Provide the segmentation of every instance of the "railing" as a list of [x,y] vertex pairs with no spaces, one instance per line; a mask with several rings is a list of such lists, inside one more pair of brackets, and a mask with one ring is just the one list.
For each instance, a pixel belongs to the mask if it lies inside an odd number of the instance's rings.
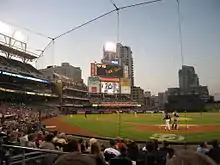
[[8,145],[2,144],[0,147],[0,165],[42,165],[46,164],[49,165],[51,164],[52,165],[54,161],[58,156],[67,153],[54,150],[40,149],[24,147],[20,146]]

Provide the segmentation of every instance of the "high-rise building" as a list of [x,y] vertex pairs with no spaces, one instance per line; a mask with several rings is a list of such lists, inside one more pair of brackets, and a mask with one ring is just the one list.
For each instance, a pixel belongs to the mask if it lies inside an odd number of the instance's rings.
[[205,103],[207,103],[210,99],[208,87],[207,86],[203,86],[199,84],[199,80],[198,76],[195,72],[195,70],[193,66],[187,66],[183,65],[182,67],[183,68],[179,70],[179,88],[168,88],[167,95],[167,101],[166,108],[170,110],[195,110],[202,109],[205,107]]
[[199,85],[199,80],[198,76],[195,72],[195,70],[193,66],[187,66],[183,65],[182,67],[183,68],[179,70],[179,85],[181,90],[188,90],[192,87],[198,87]]
[[158,103],[160,107],[163,107],[167,101],[167,92],[159,92],[158,95]]
[[145,91],[144,93],[145,97],[151,97],[151,91]]
[[123,67],[126,74],[125,78],[130,78],[131,80],[131,86],[134,86],[134,66],[132,54],[131,48],[127,46],[123,46],[121,43],[117,43],[114,47],[111,43],[106,43],[103,49],[103,57],[102,62],[111,64],[115,64],[117,63]]
[[145,105],[145,103],[144,90],[140,87],[133,86],[132,89],[131,96],[132,100],[137,101],[139,104],[144,105]]
[[144,94],[145,104],[145,108],[150,108],[151,106],[151,91],[145,91]]
[[127,46],[122,46],[121,44],[117,44],[117,51],[119,52],[117,52],[119,55],[120,63],[124,68],[127,67],[128,71],[128,76],[131,80],[131,86],[134,86],[134,66],[132,54],[131,48]]

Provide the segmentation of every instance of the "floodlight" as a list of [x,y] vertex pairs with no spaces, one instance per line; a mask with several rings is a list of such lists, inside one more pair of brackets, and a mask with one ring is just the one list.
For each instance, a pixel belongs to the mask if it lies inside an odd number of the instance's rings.
[[104,50],[108,52],[116,52],[116,44],[112,42],[106,42],[104,46]]

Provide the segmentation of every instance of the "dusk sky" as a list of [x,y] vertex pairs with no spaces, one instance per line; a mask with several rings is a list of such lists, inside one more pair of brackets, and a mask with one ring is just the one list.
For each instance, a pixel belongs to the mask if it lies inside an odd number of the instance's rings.
[[[127,9],[120,12],[120,42],[124,45],[130,46],[133,52],[135,75],[135,85],[151,91],[155,94],[164,91],[169,87],[178,87],[178,71],[181,67],[181,62],[179,38],[177,4],[176,0],[164,0],[153,4],[145,5]],[[208,85],[211,94],[220,92],[220,0],[179,0],[182,26],[184,64],[195,66],[195,69],[199,76],[201,85]],[[114,8],[109,0],[0,0],[0,21],[7,22],[39,32],[54,37],[105,12]],[[107,41],[111,41],[116,42],[117,36],[117,19],[116,12],[101,19],[56,40],[45,52],[44,57],[38,61],[37,66],[41,68],[53,64],[60,65],[61,62],[68,62],[73,65],[81,67],[83,72],[83,77],[86,83],[90,72],[90,62],[95,61],[100,61],[102,54],[102,50],[103,44]],[[28,36],[28,41],[30,49],[35,50],[44,48],[50,40],[24,30],[22,30],[24,34]],[[145,0],[112,0],[119,6],[123,6],[144,1]]]

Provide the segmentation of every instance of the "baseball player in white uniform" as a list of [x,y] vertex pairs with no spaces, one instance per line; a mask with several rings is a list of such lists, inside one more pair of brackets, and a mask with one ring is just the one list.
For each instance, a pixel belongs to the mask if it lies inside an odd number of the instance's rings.
[[170,130],[171,129],[170,125],[171,117],[168,113],[169,112],[165,112],[164,118],[165,124],[165,130]]
[[172,128],[173,129],[178,129],[178,125],[179,115],[176,110],[175,112],[174,110],[173,115]]

